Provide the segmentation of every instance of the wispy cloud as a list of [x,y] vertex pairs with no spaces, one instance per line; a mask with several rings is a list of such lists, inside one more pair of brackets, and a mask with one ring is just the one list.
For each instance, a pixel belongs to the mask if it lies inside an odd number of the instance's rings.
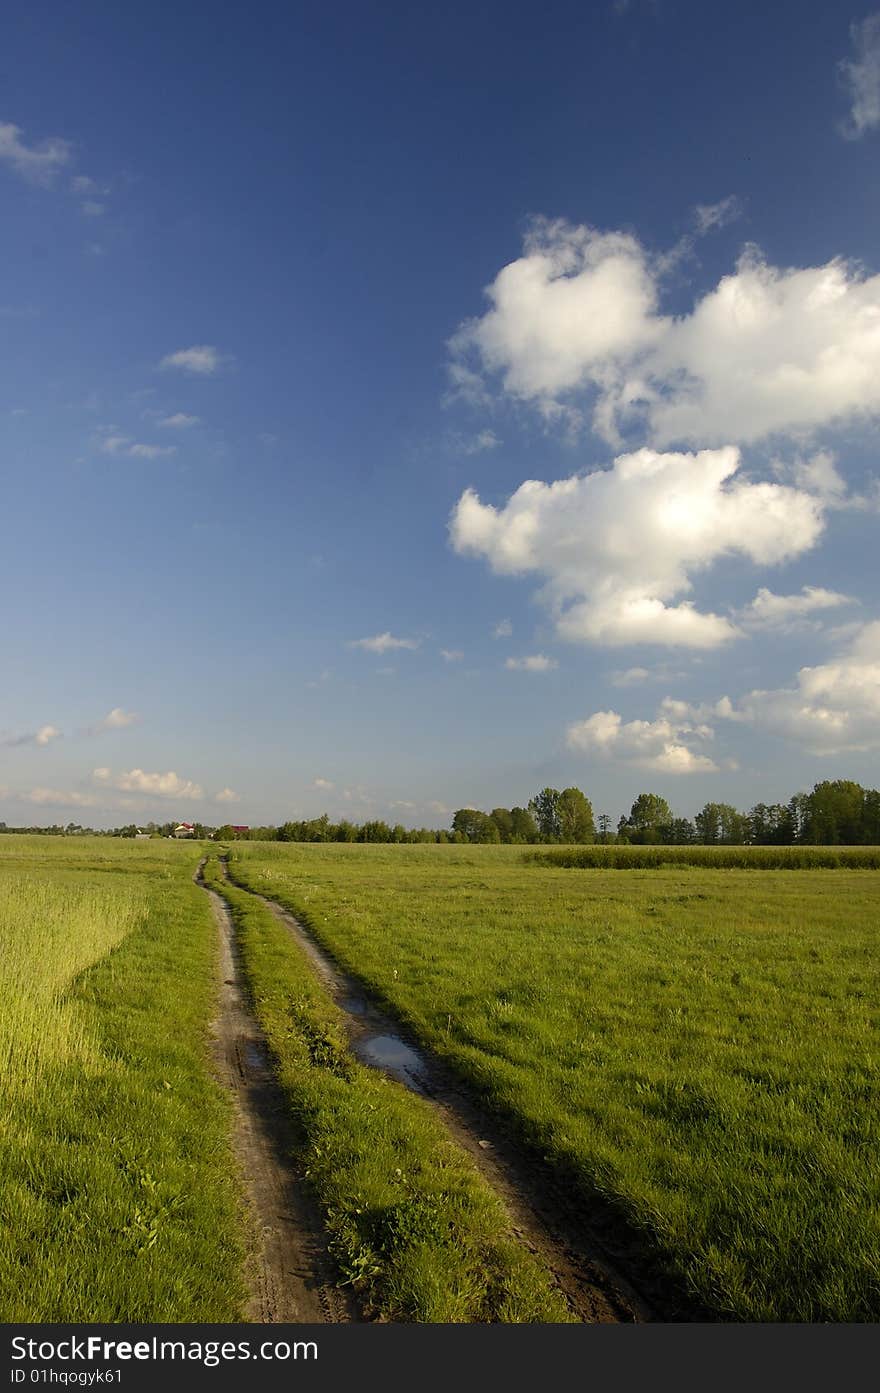
[[333,782],[321,777],[317,777],[313,780],[312,787],[315,789],[325,791],[331,791],[335,786]]
[[492,637],[496,639],[508,638],[512,636],[513,628],[511,621],[508,619],[503,619],[494,626]]
[[536,654],[517,658],[511,657],[506,660],[505,669],[532,672],[545,672],[557,668],[558,664],[557,660],[548,657],[542,654]]
[[163,358],[159,365],[160,369],[178,369],[198,376],[210,376],[216,374],[227,359],[216,347],[209,345],[198,345],[170,353]]
[[697,204],[694,210],[694,218],[698,234],[702,235],[719,229],[742,216],[742,205],[737,195],[731,195],[713,204]]
[[136,712],[127,712],[121,708],[113,708],[98,722],[86,729],[85,734],[92,736],[101,734],[108,731],[123,729],[139,723],[142,717]]
[[101,441],[99,447],[102,452],[114,456],[126,456],[134,458],[153,459],[174,454],[178,448],[174,445],[167,445],[163,446],[133,441],[131,437],[115,434],[105,436]]
[[221,804],[227,804],[240,801],[240,795],[229,787],[225,787],[214,796],[214,802]]
[[31,745],[44,748],[62,736],[62,731],[58,728],[51,724],[45,724],[35,731],[8,737],[0,740],[0,746],[8,748],[21,747]]
[[461,661],[465,653],[461,650],[452,650],[441,648],[440,653],[445,662],[450,663]]
[[394,637],[389,631],[380,634],[351,641],[350,646],[362,649],[372,653],[381,654],[394,650],[416,650],[419,646],[419,640]]
[[71,790],[61,790],[45,787],[36,787],[29,792],[21,795],[24,801],[37,805],[46,805],[64,807],[94,807],[98,800],[94,795]]
[[849,27],[855,57],[840,63],[839,72],[849,94],[851,106],[849,122],[841,128],[846,138],[857,139],[866,132],[880,125],[880,11]]
[[175,429],[187,429],[200,424],[200,416],[188,414],[182,412],[178,412],[160,419],[157,424],[162,428]]
[[61,167],[68,163],[72,154],[72,145],[68,141],[58,138],[50,138],[41,143],[28,145],[24,139],[21,128],[11,123],[0,123],[0,163],[4,163],[28,181],[46,186],[51,183]]

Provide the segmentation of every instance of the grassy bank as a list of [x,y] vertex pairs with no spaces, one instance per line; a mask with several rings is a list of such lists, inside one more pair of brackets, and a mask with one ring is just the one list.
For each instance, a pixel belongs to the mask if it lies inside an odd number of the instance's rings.
[[257,1017],[267,1035],[285,1097],[302,1139],[304,1165],[325,1217],[334,1254],[345,1280],[353,1283],[374,1314],[387,1319],[427,1322],[507,1322],[566,1321],[567,1309],[538,1262],[511,1238],[505,1213],[464,1152],[449,1140],[429,1105],[355,1060],[347,1046],[342,1016],[295,942],[274,916],[252,897],[222,880],[214,859],[206,867],[206,881],[227,899],[236,923],[244,967]]
[[572,875],[568,870],[524,863],[518,848],[290,846],[242,844],[235,847],[234,876],[295,909],[327,947],[516,1126],[522,1136],[565,1177],[576,1203],[598,1202],[629,1237],[631,1262],[718,1316],[744,1320],[860,1321],[880,1318],[880,1174],[880,1099],[876,1077],[880,980],[877,952],[880,875],[841,869],[830,875],[688,867]]
[[17,838],[0,838],[0,1070],[0,1320],[42,1322],[224,1321],[242,1318],[243,1229],[230,1144],[228,1106],[211,1076],[208,1033],[215,1002],[215,930],[205,896],[190,881],[198,850],[159,843],[136,844],[84,839]]

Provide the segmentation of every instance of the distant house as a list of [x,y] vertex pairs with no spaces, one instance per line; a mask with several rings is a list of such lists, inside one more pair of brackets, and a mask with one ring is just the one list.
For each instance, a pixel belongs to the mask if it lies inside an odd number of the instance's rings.
[[148,840],[151,838],[151,834],[147,832],[140,829],[137,829],[135,833],[135,840]]
[[182,838],[193,837],[195,834],[195,828],[193,823],[183,822],[175,827],[173,835],[176,838]]
[[249,826],[243,825],[231,825],[232,834],[236,837],[246,836],[250,830]]

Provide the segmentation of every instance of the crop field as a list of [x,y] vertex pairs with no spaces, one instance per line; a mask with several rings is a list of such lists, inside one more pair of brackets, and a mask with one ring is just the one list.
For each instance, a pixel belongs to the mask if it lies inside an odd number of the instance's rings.
[[880,874],[869,869],[721,869],[699,865],[581,871],[537,863],[517,848],[308,846],[239,843],[232,850],[232,877],[294,909],[343,966],[366,982],[409,1028],[477,1089],[566,1185],[572,1206],[596,1209],[622,1262],[675,1305],[734,1320],[866,1321],[880,1318],[880,1111],[876,1070],[878,1047]]

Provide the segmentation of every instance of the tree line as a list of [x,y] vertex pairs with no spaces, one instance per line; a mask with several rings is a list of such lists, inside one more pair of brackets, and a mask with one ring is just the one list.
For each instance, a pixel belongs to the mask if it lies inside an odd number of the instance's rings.
[[[237,830],[230,823],[217,828],[196,822],[193,836],[227,841],[237,839],[290,842],[551,844],[780,845],[880,845],[880,793],[848,779],[818,782],[809,793],[795,793],[786,804],[757,804],[745,813],[726,803],[709,802],[691,819],[675,816],[665,798],[656,793],[641,793],[615,826],[609,813],[594,814],[590,799],[577,787],[541,789],[523,806],[493,808],[491,812],[469,808],[456,810],[449,829],[411,829],[376,818],[359,824],[345,819],[333,823],[326,813],[314,818]],[[101,831],[75,823],[46,827],[12,827],[0,822],[0,832],[52,835],[103,835],[133,837],[139,829],[132,824]],[[172,835],[176,822],[149,822],[142,829],[157,837]]]

